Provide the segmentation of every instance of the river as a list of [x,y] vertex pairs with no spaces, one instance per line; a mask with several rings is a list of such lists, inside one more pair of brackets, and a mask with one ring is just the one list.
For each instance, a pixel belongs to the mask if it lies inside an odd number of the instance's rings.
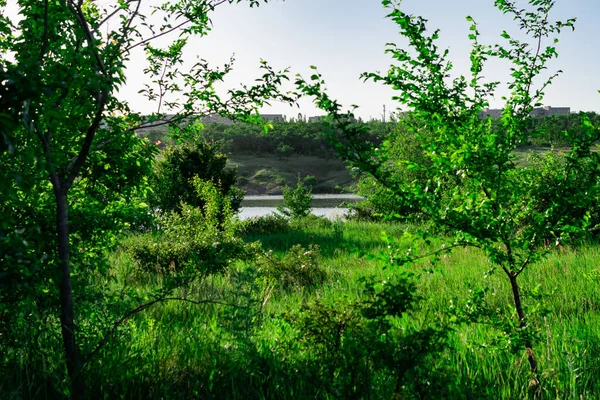
[[[363,198],[359,196],[351,194],[313,194],[312,212],[313,214],[333,219],[343,217],[348,208],[339,206],[343,203],[355,203],[360,202]],[[276,211],[277,205],[283,205],[283,196],[279,195],[251,195],[244,198],[239,215],[240,219],[246,219],[270,214]]]

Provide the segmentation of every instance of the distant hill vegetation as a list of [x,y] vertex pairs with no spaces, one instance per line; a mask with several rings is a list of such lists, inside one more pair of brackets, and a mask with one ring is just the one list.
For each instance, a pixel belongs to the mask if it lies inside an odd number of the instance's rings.
[[[295,184],[298,176],[302,177],[313,176],[314,193],[335,193],[352,186],[355,180],[342,162],[336,158],[336,153],[323,136],[323,124],[319,122],[291,121],[281,121],[272,123],[272,128],[265,134],[260,126],[240,123],[229,124],[214,122],[205,124],[202,134],[206,141],[217,144],[222,152],[228,155],[229,163],[238,167],[238,185],[250,194],[280,194],[284,186]],[[564,131],[568,131],[577,135],[582,133],[579,114],[572,113],[567,115],[560,115],[533,117],[529,120],[529,140],[521,150],[534,149],[540,147],[560,147],[566,144]],[[370,133],[370,138],[376,145],[392,135],[404,134],[402,121],[394,122],[369,121],[361,122]],[[176,144],[168,135],[168,129],[164,127],[144,131],[141,135],[163,148]],[[600,123],[600,115],[590,111],[589,115],[593,123]]]

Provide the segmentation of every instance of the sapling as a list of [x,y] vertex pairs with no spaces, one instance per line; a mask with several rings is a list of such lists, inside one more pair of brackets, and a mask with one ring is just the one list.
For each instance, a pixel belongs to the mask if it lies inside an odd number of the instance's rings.
[[[524,302],[519,277],[527,268],[541,259],[551,248],[592,228],[589,215],[597,200],[600,163],[598,154],[590,150],[599,137],[600,131],[592,125],[586,115],[581,115],[583,135],[565,135],[572,147],[561,162],[562,175],[554,177],[553,183],[568,190],[569,195],[548,196],[539,186],[548,172],[533,165],[520,169],[515,163],[514,149],[528,142],[526,124],[533,108],[541,104],[545,88],[557,78],[561,71],[541,79],[540,74],[557,55],[555,45],[563,28],[573,28],[575,20],[553,21],[549,18],[555,2],[551,0],[530,0],[527,8],[521,10],[512,1],[496,0],[494,5],[503,13],[512,16],[532,44],[512,37],[503,30],[501,44],[485,45],[481,43],[478,25],[468,16],[470,45],[470,75],[452,78],[453,65],[448,59],[449,51],[438,48],[439,29],[428,34],[425,19],[403,13],[399,2],[384,0],[383,5],[390,11],[388,17],[400,27],[401,35],[408,39],[409,51],[389,43],[386,51],[397,61],[386,73],[363,73],[362,78],[390,86],[399,93],[392,98],[412,111],[401,122],[416,142],[423,156],[397,160],[384,144],[377,148],[365,139],[366,132],[361,126],[353,123],[353,111],[343,112],[341,105],[327,94],[322,75],[315,70],[310,79],[298,78],[296,84],[305,94],[313,96],[318,107],[327,112],[326,135],[341,157],[352,166],[370,174],[382,185],[395,194],[399,207],[415,210],[440,232],[447,244],[429,253],[407,249],[397,252],[390,262],[405,265],[423,257],[438,257],[456,247],[470,246],[481,249],[494,267],[504,272],[509,283],[518,327],[514,333],[526,351],[535,390],[539,389],[538,364],[534,350],[531,319]],[[485,62],[495,58],[510,62],[509,96],[502,97],[505,104],[501,117],[497,122],[481,114],[501,82],[485,80],[483,74]],[[391,162],[412,174],[399,175],[387,166]],[[431,231],[417,234],[418,240],[428,242]],[[583,212],[570,213],[574,206]]]

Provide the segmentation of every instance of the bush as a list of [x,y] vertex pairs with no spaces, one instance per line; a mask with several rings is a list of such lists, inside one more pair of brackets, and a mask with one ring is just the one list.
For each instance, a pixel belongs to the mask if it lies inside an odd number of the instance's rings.
[[259,257],[257,260],[259,272],[276,281],[279,286],[285,290],[293,288],[300,289],[306,287],[314,287],[325,280],[327,276],[326,271],[319,265],[319,249],[318,245],[311,245],[306,249],[300,245],[295,245],[281,259],[270,251]]
[[221,271],[234,260],[251,258],[254,253],[253,247],[245,244],[242,240],[234,237],[231,233],[217,229],[211,222],[206,220],[205,213],[200,209],[184,205],[180,213],[173,212],[159,219],[160,230],[147,234],[131,236],[122,243],[121,249],[130,255],[142,271],[166,273],[187,270],[192,270],[207,274]]
[[[231,211],[235,213],[239,210],[244,193],[241,189],[235,187],[237,169],[227,168],[227,157],[222,153],[217,145],[212,145],[202,141],[197,141],[192,143],[187,143],[181,146],[169,148],[163,152],[163,158],[156,164],[154,173],[151,177],[150,181],[153,191],[149,198],[151,206],[163,212],[182,212],[182,203],[199,208],[203,210],[207,201],[199,193],[193,179],[210,182],[219,194],[229,200]],[[219,220],[223,220],[222,215]]]
[[[399,182],[410,182],[426,186],[427,177],[426,170],[433,167],[432,161],[428,158],[416,133],[407,130],[405,123],[397,123],[387,134],[378,151],[383,154],[387,154],[387,161],[380,166],[389,179],[388,188],[368,174],[361,174],[357,186],[357,193],[366,199],[360,206],[356,207],[355,215],[357,219],[370,220],[368,213],[372,215],[374,220],[380,220],[385,217],[392,216],[398,219],[418,218],[421,211],[416,203],[389,189]],[[414,168],[417,164],[421,168]],[[414,125],[415,121],[411,119]]]
[[284,215],[293,219],[305,217],[309,215],[312,207],[312,188],[305,185],[303,181],[298,177],[297,187],[293,189],[286,185],[283,190],[283,199],[284,207],[279,206],[277,207],[278,211]]
[[316,177],[311,175],[308,175],[304,177],[304,184],[309,187],[313,188],[317,185],[317,181]]
[[447,388],[435,368],[434,356],[445,349],[448,329],[432,324],[413,326],[408,322],[409,314],[421,299],[416,293],[416,286],[411,275],[405,274],[380,282],[371,279],[366,280],[361,298],[353,302],[336,297],[333,302],[318,300],[308,305],[304,305],[298,313],[287,315],[288,320],[299,331],[300,357],[303,361],[296,366],[304,381],[317,387],[336,398],[445,398],[443,390]]
[[[600,226],[600,186],[598,182],[588,181],[594,179],[595,161],[591,159],[581,159],[575,165],[567,159],[567,155],[554,151],[549,151],[543,154],[533,153],[529,156],[530,166],[521,171],[523,181],[530,183],[529,190],[526,196],[534,211],[545,214],[549,221],[548,226],[560,226],[559,221],[563,219],[574,221],[584,221],[581,226],[571,225],[561,229],[547,230],[544,238],[549,244],[561,240],[569,240],[572,234],[580,233],[584,230],[588,231],[594,227]],[[521,228],[525,229],[532,224],[533,215],[527,214],[519,221]],[[585,193],[580,193],[581,186],[591,188]]]
[[236,234],[241,236],[248,235],[256,235],[284,233],[290,230],[290,223],[288,219],[280,214],[273,213],[268,215],[250,218],[246,220],[239,221],[235,228]]

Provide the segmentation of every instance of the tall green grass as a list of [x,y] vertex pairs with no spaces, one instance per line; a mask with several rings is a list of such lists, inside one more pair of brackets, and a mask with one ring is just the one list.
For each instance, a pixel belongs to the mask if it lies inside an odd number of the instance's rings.
[[[288,317],[315,300],[343,306],[359,298],[363,289],[362,278],[373,276],[383,279],[401,272],[397,269],[382,269],[380,264],[358,253],[374,254],[385,251],[388,244],[381,240],[381,231],[396,237],[413,226],[402,225],[329,221],[310,219],[293,223],[285,233],[246,235],[247,242],[260,241],[264,249],[282,257],[292,246],[318,244],[320,251],[320,266],[326,273],[326,281],[309,287],[277,288],[267,283],[254,268],[255,263],[238,262],[222,274],[214,275],[183,289],[182,295],[194,295],[218,299],[230,305],[197,305],[174,301],[159,304],[131,318],[84,371],[89,398],[125,398],[129,399],[170,398],[260,399],[335,398],[328,392],[315,392],[302,366],[308,356],[300,343],[299,330]],[[541,333],[535,349],[541,367],[542,399],[600,399],[600,249],[591,244],[555,251],[522,274],[526,307],[550,311],[532,316],[531,322]],[[498,328],[486,323],[457,323],[452,326],[447,348],[429,364],[432,371],[422,371],[425,384],[441,388],[427,398],[485,399],[527,399],[531,377],[524,351],[512,351]],[[452,310],[468,307],[469,301],[479,288],[485,288],[484,302],[486,307],[510,318],[514,315],[509,284],[501,271],[490,272],[491,266],[478,249],[458,249],[433,266],[426,261],[408,268],[417,276],[418,291],[423,300],[406,325],[422,325],[434,321],[441,324],[453,324]],[[51,386],[40,376],[54,368],[50,361],[27,372],[26,354],[21,363],[0,379],[2,398],[52,398],[55,394],[40,386]],[[129,256],[121,253],[109,256],[112,265],[110,278],[99,278],[98,285],[133,286],[142,291],[154,282],[139,278]],[[389,376],[379,374],[372,377],[370,398],[389,398],[393,384]]]

